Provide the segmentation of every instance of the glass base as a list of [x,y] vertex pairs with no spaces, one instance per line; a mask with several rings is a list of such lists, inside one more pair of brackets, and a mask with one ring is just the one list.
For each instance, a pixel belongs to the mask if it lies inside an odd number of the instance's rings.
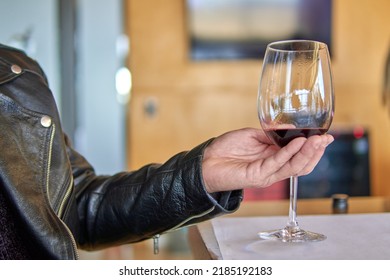
[[308,242],[321,241],[326,239],[326,236],[322,234],[312,232],[303,230],[298,227],[285,227],[284,229],[268,231],[263,232],[259,232],[258,235],[261,239],[279,240],[283,242]]

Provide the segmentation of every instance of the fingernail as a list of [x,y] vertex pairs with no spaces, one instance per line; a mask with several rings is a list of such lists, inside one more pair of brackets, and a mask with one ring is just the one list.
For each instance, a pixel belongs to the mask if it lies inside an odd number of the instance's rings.
[[323,147],[324,148],[325,148],[333,142],[335,140],[332,138],[328,138],[326,142],[322,145]]

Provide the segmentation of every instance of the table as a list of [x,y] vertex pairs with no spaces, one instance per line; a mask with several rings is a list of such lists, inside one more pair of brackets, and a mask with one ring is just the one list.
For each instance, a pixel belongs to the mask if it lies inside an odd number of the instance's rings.
[[[317,249],[323,247],[319,252],[313,252],[308,258],[316,259],[323,258],[333,259],[374,258],[378,259],[383,258],[390,259],[388,255],[378,250],[390,247],[390,212],[390,198],[383,197],[350,197],[348,215],[338,215],[332,214],[332,202],[330,198],[320,199],[304,199],[298,200],[298,222],[311,230],[317,228],[321,231],[326,231],[337,225],[344,225],[344,229],[326,232],[329,236],[323,244],[317,243]],[[237,212],[227,216],[202,223],[189,229],[189,242],[195,259],[216,259],[233,258],[226,249],[226,242],[233,244],[232,248],[237,251],[235,245],[243,247],[242,240],[246,240],[248,245],[259,246],[258,240],[253,228],[254,225],[276,226],[283,227],[287,220],[289,202],[285,200],[278,201],[266,201],[244,202]],[[378,243],[373,244],[369,242],[368,248],[377,248],[377,250],[372,250],[365,255],[354,254],[350,249],[358,244],[357,240],[349,242],[342,239],[342,232],[349,234],[351,239],[355,237],[353,231],[360,233],[356,238],[362,239],[370,232],[372,227],[381,227],[382,233],[373,238],[383,238],[386,245],[382,246]],[[247,258],[276,258],[289,259],[305,258],[299,249],[290,250],[290,256],[273,254],[265,255],[251,255],[240,253],[236,255]],[[333,244],[343,245],[349,254],[340,254],[326,248],[332,248]],[[224,236],[223,229],[230,230],[239,228],[236,240],[230,236]],[[360,224],[368,223],[373,225],[369,228],[360,227]],[[368,237],[361,241],[361,244],[367,244]],[[368,249],[361,248],[360,252]],[[266,241],[272,242],[275,247],[275,241]],[[348,227],[353,228],[349,232]],[[263,242],[260,246],[265,246]]]

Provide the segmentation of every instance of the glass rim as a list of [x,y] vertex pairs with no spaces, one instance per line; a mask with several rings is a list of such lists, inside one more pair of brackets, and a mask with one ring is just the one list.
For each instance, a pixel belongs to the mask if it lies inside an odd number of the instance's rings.
[[[314,40],[298,39],[293,39],[291,40],[284,40],[276,41],[272,42],[267,45],[267,49],[274,51],[283,52],[308,52],[317,51],[323,49],[328,49],[328,47],[326,43],[319,41]],[[275,47],[278,46],[290,46],[295,43],[305,43],[316,46],[318,47],[316,47],[305,49],[291,49],[293,48],[287,49],[289,48]]]

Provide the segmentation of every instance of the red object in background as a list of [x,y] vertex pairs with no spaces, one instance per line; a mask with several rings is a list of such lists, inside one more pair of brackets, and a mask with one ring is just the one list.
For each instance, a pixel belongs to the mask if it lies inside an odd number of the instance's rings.
[[365,132],[364,127],[360,126],[355,126],[353,130],[353,134],[356,139],[358,139],[362,138],[365,134]]
[[289,191],[288,187],[289,185],[289,181],[288,179],[276,183],[270,186],[265,188],[253,189],[245,189],[244,192],[244,201],[266,200],[274,200],[287,199],[289,196]]

